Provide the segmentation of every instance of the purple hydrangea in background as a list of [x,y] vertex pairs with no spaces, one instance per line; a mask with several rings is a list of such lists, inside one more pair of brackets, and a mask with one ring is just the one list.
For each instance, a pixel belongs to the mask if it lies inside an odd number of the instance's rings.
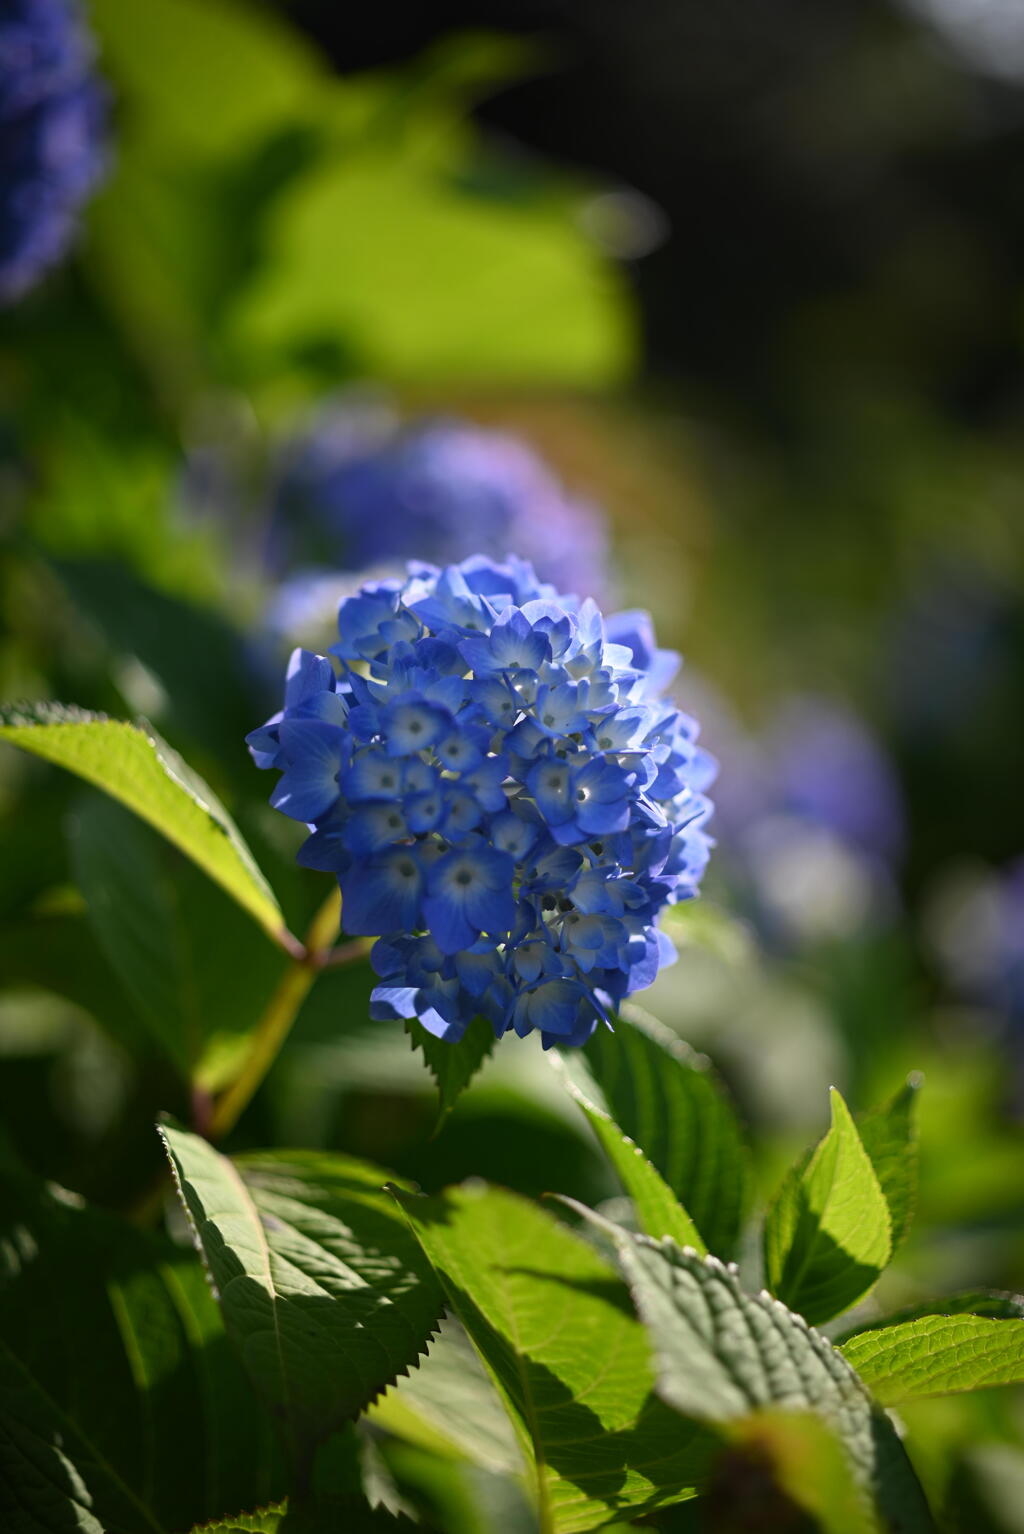
[[[750,890],[757,913],[770,936],[805,939],[845,935],[876,921],[895,908],[894,871],[901,857],[905,831],[902,797],[897,777],[881,745],[858,715],[836,700],[807,695],[784,700],[775,710],[771,730],[761,738],[746,738],[726,720],[725,733],[736,737],[722,756],[729,762],[717,792],[718,823],[724,858]],[[711,725],[713,746],[722,751]]]
[[272,565],[280,572],[306,566],[313,582],[326,571],[402,570],[410,557],[445,565],[478,553],[501,559],[513,549],[558,589],[599,598],[607,588],[607,536],[603,516],[588,503],[570,497],[531,449],[512,436],[451,419],[404,424],[387,408],[350,405],[324,411],[307,432],[293,440],[282,454],[275,492],[270,548]]
[[11,303],[31,288],[50,267],[62,258],[73,236],[82,203],[93,188],[103,168],[104,94],[92,70],[93,48],[72,0],[0,0],[0,303]]
[[329,659],[297,649],[289,666],[284,709],[248,738],[256,763],[281,771],[271,804],[312,829],[299,861],[340,877],[345,931],[378,938],[370,956],[381,982],[372,995],[376,1018],[417,1018],[432,1034],[455,1041],[477,1014],[487,1017],[497,1034],[540,1032],[544,1044],[579,1045],[626,995],[649,984],[674,951],[655,923],[665,905],[695,895],[709,854],[707,788],[715,763],[696,745],[697,724],[660,696],[677,659],[656,648],[647,615],[632,612],[603,620],[594,601],[561,597],[522,561],[476,557],[446,568],[410,564],[408,578],[367,583],[338,610],[337,672]]

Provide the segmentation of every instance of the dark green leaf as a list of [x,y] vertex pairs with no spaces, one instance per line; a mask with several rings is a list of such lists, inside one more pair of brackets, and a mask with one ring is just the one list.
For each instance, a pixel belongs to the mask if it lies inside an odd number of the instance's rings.
[[842,1344],[842,1353],[883,1405],[891,1405],[914,1398],[1024,1383],[1024,1319],[996,1319],[974,1315],[934,1315],[878,1328],[851,1337]]
[[727,1257],[734,1251],[745,1212],[749,1188],[748,1156],[735,1114],[706,1061],[696,1055],[669,1030],[650,1020],[618,1020],[614,1033],[599,1027],[582,1054],[615,1124],[638,1145],[689,1214],[709,1250]]
[[659,1242],[631,1234],[591,1215],[615,1240],[634,1301],[654,1343],[660,1395],[686,1417],[710,1423],[727,1423],[774,1405],[818,1412],[839,1434],[856,1481],[892,1529],[924,1532],[932,1527],[925,1501],[897,1436],[887,1418],[876,1409],[851,1368],[827,1340],[766,1294],[754,1298],[742,1290],[736,1272],[715,1259],[681,1251],[670,1239]]
[[216,1305],[191,1253],[7,1169],[2,1182],[0,1328],[37,1386],[88,1441],[97,1456],[159,1522],[174,1530],[281,1492],[281,1471],[272,1424],[253,1396],[225,1336]]
[[6,1534],[162,1534],[160,1525],[119,1479],[83,1432],[58,1408],[14,1354],[0,1340],[0,1525]]
[[429,1346],[427,1357],[408,1376],[397,1381],[369,1410],[369,1421],[435,1454],[467,1459],[493,1473],[516,1474],[522,1470],[522,1456],[502,1403],[460,1323],[447,1318]]
[[1006,1291],[968,1290],[902,1308],[887,1315],[861,1320],[840,1334],[832,1337],[838,1347],[851,1338],[860,1336],[867,1332],[897,1325],[931,1316],[968,1314],[999,1319],[1024,1319],[1024,1297]]
[[482,1018],[476,1018],[470,1023],[459,1043],[451,1043],[437,1038],[426,1030],[418,1020],[406,1020],[405,1028],[414,1049],[419,1049],[437,1085],[440,1098],[440,1114],[442,1118],[450,1112],[458,1098],[493,1050],[495,1042],[494,1029]]
[[[634,1205],[637,1220],[642,1230],[653,1237],[670,1236],[681,1246],[691,1246],[703,1255],[706,1248],[695,1225],[658,1172],[635,1143],[621,1131],[610,1116],[594,1104],[563,1069],[562,1073],[568,1090],[590,1123],[605,1154]],[[552,1055],[552,1060],[561,1063],[558,1055]]]
[[850,1114],[838,1091],[831,1089],[832,1125],[808,1161],[791,1171],[768,1212],[764,1236],[765,1264],[768,1287],[785,1303],[814,1324],[826,1321],[856,1302],[873,1285],[892,1253],[890,1209]]
[[889,1102],[857,1116],[857,1128],[889,1207],[892,1229],[892,1246],[894,1252],[905,1237],[912,1221],[917,1192],[918,1154],[916,1114],[917,1097],[922,1083],[920,1077],[912,1076]]
[[30,704],[0,706],[0,738],[61,766],[98,787],[133,810],[193,860],[277,940],[284,924],[275,898],[230,817],[212,791],[148,725],[134,724],[55,704]]
[[512,1194],[480,1184],[468,1184],[433,1199],[396,1195],[507,1405],[532,1474],[542,1530],[571,1534],[685,1498],[706,1466],[709,1442],[701,1430],[684,1428],[653,1395],[648,1341],[633,1315],[624,1286],[601,1256],[540,1208]]
[[438,1283],[383,1187],[389,1175],[363,1162],[312,1152],[262,1153],[231,1162],[194,1134],[169,1126],[162,1131],[183,1202],[218,1297],[226,1325],[256,1385],[279,1418],[297,1469],[308,1471],[316,1446],[347,1420],[354,1417],[419,1356],[440,1316],[441,1296]]
[[150,1033],[185,1078],[193,1078],[210,1091],[223,1083],[222,1064],[256,1023],[281,974],[285,959],[233,902],[170,849],[147,826],[114,801],[91,793],[80,801],[70,824],[73,870],[101,948]]

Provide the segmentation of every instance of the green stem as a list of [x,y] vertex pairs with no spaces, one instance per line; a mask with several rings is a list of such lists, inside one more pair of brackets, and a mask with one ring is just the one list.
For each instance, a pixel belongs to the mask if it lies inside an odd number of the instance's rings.
[[330,946],[340,926],[340,893],[334,890],[313,919],[303,944],[284,973],[251,1037],[249,1053],[239,1075],[214,1105],[209,1131],[211,1140],[223,1138],[234,1126],[274,1062],[289,1032],[301,1005],[321,970],[359,958],[365,947],[358,941],[334,950]]

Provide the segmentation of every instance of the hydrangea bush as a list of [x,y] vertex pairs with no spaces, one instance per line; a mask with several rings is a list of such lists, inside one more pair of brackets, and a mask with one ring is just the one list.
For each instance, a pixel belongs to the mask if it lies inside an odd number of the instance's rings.
[[5,0],[0,9],[0,303],[11,302],[27,291],[64,255],[75,229],[79,210],[101,174],[104,163],[104,93],[93,71],[93,49],[77,8],[68,0]]
[[604,620],[594,602],[558,594],[517,557],[500,564],[479,556],[445,568],[410,564],[408,579],[371,582],[340,605],[334,667],[328,658],[297,650],[289,668],[284,709],[248,739],[257,764],[282,772],[270,802],[312,829],[299,861],[339,876],[347,932],[377,937],[371,959],[381,982],[371,996],[374,1017],[416,1017],[434,1035],[455,1041],[477,1013],[486,1016],[497,1034],[540,1032],[544,1044],[581,1045],[625,996],[649,984],[674,951],[656,923],[664,906],[695,894],[708,856],[713,761],[697,744],[697,724],[661,696],[679,659],[656,647],[647,615],[627,612]]

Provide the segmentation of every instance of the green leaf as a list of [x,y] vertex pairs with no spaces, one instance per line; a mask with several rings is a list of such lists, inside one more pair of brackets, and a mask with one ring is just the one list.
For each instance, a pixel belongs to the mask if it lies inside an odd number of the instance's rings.
[[90,1453],[158,1522],[176,1530],[282,1492],[282,1470],[273,1425],[255,1398],[235,1358],[208,1287],[191,1253],[5,1166],[0,1183],[0,1252],[0,1329],[38,1389],[88,1444]]
[[387,1390],[368,1412],[368,1421],[434,1454],[467,1460],[495,1474],[516,1474],[522,1471],[522,1457],[508,1418],[497,1393],[459,1322],[446,1318],[419,1366]]
[[278,942],[284,925],[278,904],[233,821],[214,793],[147,724],[122,721],[57,704],[28,703],[0,706],[0,737],[85,779],[130,808],[188,856],[244,908]]
[[889,1207],[870,1160],[841,1095],[831,1089],[832,1126],[805,1165],[796,1167],[785,1180],[767,1216],[764,1238],[767,1285],[783,1302],[815,1324],[828,1320],[860,1299],[873,1285],[892,1253],[892,1229]]
[[451,150],[440,165],[412,126],[406,136],[350,142],[286,186],[265,219],[267,260],[227,317],[232,345],[256,356],[293,353],[299,343],[332,346],[377,378],[397,382],[478,379],[585,384],[589,387],[620,380],[633,364],[634,334],[627,293],[612,266],[588,240],[575,216],[580,193],[549,181],[502,195],[506,164],[484,154],[453,121],[433,121],[430,145]]
[[419,1049],[437,1085],[440,1098],[440,1118],[446,1117],[463,1091],[491,1053],[496,1042],[493,1030],[484,1018],[473,1019],[458,1043],[446,1042],[429,1033],[417,1019],[405,1021],[405,1028],[414,1050]]
[[161,1129],[178,1187],[222,1309],[225,1324],[255,1384],[278,1416],[297,1470],[307,1472],[317,1445],[364,1408],[421,1354],[441,1312],[441,1295],[437,1281],[382,1186],[389,1175],[365,1163],[327,1154],[299,1152],[261,1153],[230,1161],[198,1136],[169,1125]]
[[104,69],[117,84],[119,97],[146,129],[164,139],[179,156],[184,150],[221,157],[260,139],[281,122],[308,115],[310,98],[325,70],[316,53],[303,42],[301,34],[276,18],[269,8],[240,4],[238,0],[145,0],[92,0],[89,13],[102,45]]
[[14,1354],[0,1340],[0,1456],[4,1473],[0,1477],[0,1525],[7,1534],[162,1534],[160,1525],[119,1479],[83,1432],[58,1408]]
[[663,1179],[634,1142],[622,1132],[611,1117],[595,1105],[569,1077],[559,1055],[551,1055],[551,1059],[560,1069],[567,1089],[590,1123],[604,1152],[633,1203],[637,1219],[643,1231],[656,1238],[669,1235],[681,1246],[691,1246],[703,1255],[707,1250],[695,1225]]
[[276,1534],[283,1527],[286,1511],[286,1504],[249,1513],[240,1513],[215,1522],[195,1526],[190,1534]]
[[968,1290],[902,1308],[887,1315],[869,1319],[862,1318],[844,1332],[833,1336],[834,1345],[841,1346],[849,1339],[860,1336],[867,1332],[897,1325],[936,1315],[968,1314],[999,1319],[1024,1319],[1024,1297],[1005,1291],[983,1290]]
[[69,828],[73,872],[103,954],[134,1003],[137,1016],[183,1076],[212,1087],[211,1058],[252,1030],[281,976],[286,960],[226,895],[170,849],[149,827],[114,801],[91,792],[79,800]]
[[733,1109],[707,1065],[669,1030],[651,1020],[618,1020],[614,1033],[600,1027],[581,1053],[611,1116],[623,1132],[638,1145],[689,1214],[708,1249],[726,1257],[733,1254],[743,1220],[749,1192],[748,1155]]
[[852,1369],[826,1339],[768,1294],[755,1297],[745,1294],[734,1271],[715,1259],[681,1251],[671,1240],[656,1241],[629,1233],[591,1214],[590,1219],[613,1236],[638,1311],[649,1330],[656,1354],[659,1394],[686,1418],[724,1424],[770,1406],[817,1412],[838,1432],[859,1487],[876,1503],[882,1518],[907,1534],[932,1528],[925,1501],[894,1429],[873,1403]]
[[507,1406],[533,1477],[542,1531],[572,1534],[686,1498],[706,1465],[710,1444],[703,1431],[687,1429],[653,1396],[649,1346],[620,1280],[597,1252],[543,1210],[513,1194],[479,1184],[467,1184],[432,1199],[395,1194]]
[[916,1398],[1024,1382],[1024,1319],[996,1319],[974,1315],[931,1315],[903,1323],[875,1328],[852,1337],[841,1345],[841,1351],[882,1404],[889,1405]]
[[870,1159],[889,1208],[892,1230],[893,1253],[906,1236],[912,1221],[917,1193],[918,1159],[916,1108],[922,1078],[913,1074],[889,1102],[859,1115],[856,1122],[862,1143]]

